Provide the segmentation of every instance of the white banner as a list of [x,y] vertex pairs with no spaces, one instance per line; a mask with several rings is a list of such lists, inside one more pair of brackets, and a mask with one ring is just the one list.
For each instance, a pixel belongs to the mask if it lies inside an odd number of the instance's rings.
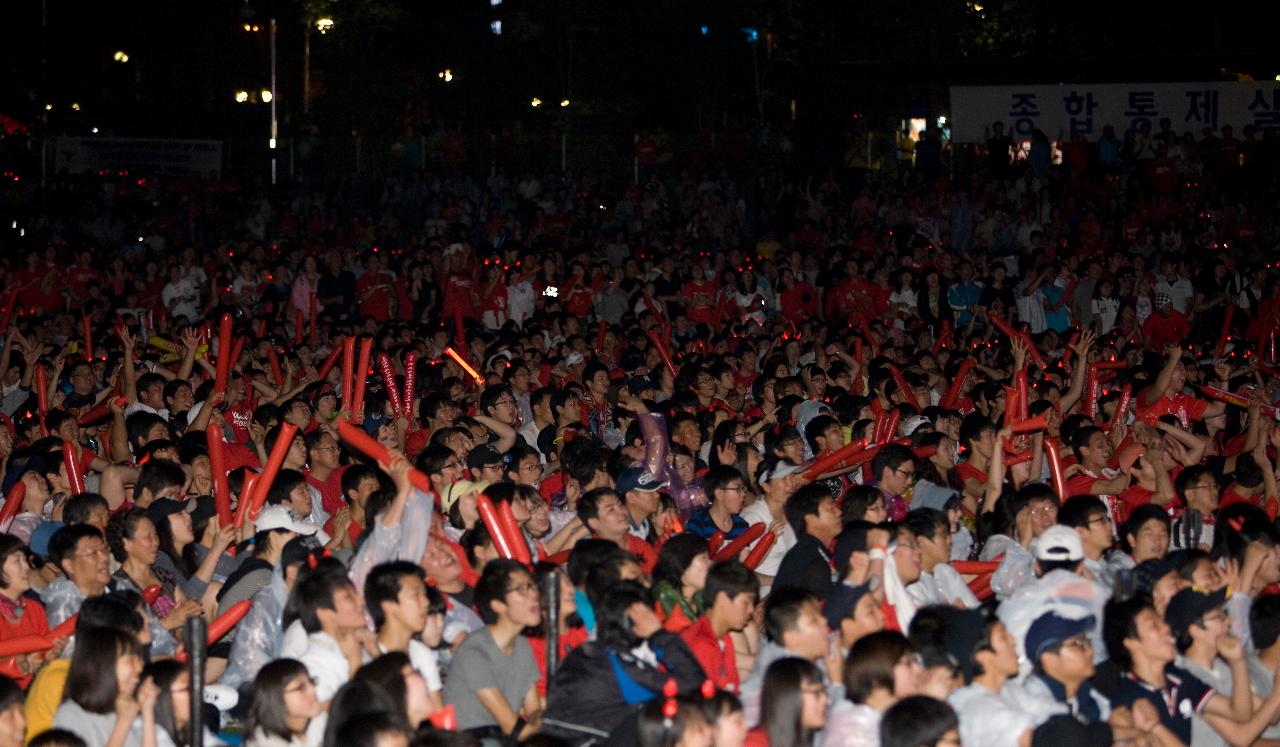
[[76,137],[58,137],[55,144],[55,170],[78,174],[86,172],[129,170],[164,176],[219,176],[222,164],[222,142],[214,140]]
[[1248,81],[1242,82],[1092,84],[951,87],[950,92],[952,141],[978,144],[986,141],[986,129],[995,121],[1003,121],[1006,134],[1018,139],[1029,137],[1033,129],[1040,129],[1053,141],[1077,131],[1090,140],[1097,140],[1106,125],[1114,127],[1117,138],[1146,122],[1158,133],[1160,119],[1168,118],[1175,133],[1193,132],[1198,139],[1202,129],[1231,125],[1237,138],[1246,124],[1261,129],[1280,127],[1280,81]]

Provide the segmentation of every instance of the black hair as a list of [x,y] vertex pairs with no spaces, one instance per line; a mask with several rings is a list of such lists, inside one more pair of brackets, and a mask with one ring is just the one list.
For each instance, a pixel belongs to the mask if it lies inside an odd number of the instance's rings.
[[1133,664],[1132,657],[1123,642],[1127,639],[1139,637],[1136,620],[1140,613],[1148,609],[1155,610],[1150,598],[1142,593],[1128,599],[1122,600],[1114,598],[1108,602],[1104,610],[1103,631],[1103,638],[1109,656],[1123,672],[1131,671]]
[[[172,694],[170,688],[180,677],[186,677],[188,673],[185,665],[173,659],[164,659],[147,664],[141,675],[142,680],[150,677],[159,690],[155,705],[155,715],[156,725],[164,730],[177,747],[184,747],[187,743],[188,729],[184,728],[187,724],[179,724],[174,710]],[[192,702],[189,708],[197,708],[199,704]]]
[[877,487],[873,485],[852,485],[844,494],[841,500],[842,523],[847,524],[852,521],[860,521],[865,519],[867,509],[877,501],[882,499],[882,495]]
[[15,536],[5,533],[0,533],[0,588],[7,588],[11,582],[4,575],[2,567],[7,560],[9,556],[20,553],[26,555],[28,550],[25,544]]
[[442,474],[444,466],[449,460],[456,457],[455,453],[447,447],[435,444],[430,444],[414,458],[414,466],[427,475]]
[[269,737],[277,737],[291,743],[294,737],[288,725],[288,716],[284,700],[286,688],[291,681],[299,677],[310,677],[308,671],[302,663],[293,659],[283,658],[269,662],[260,669],[253,682],[246,733],[251,734],[259,728]]
[[975,412],[965,417],[961,424],[959,435],[959,442],[966,447],[972,448],[973,442],[980,439],[985,431],[996,432],[997,428],[993,422],[979,413]]
[[1059,509],[1057,519],[1057,523],[1070,527],[1085,529],[1099,515],[1108,516],[1107,506],[1094,495],[1076,495],[1067,499]]
[[784,513],[788,523],[797,536],[803,536],[806,532],[806,516],[819,516],[821,503],[831,500],[831,494],[825,485],[821,483],[810,483],[801,487],[786,500],[784,506]]
[[145,519],[150,524],[146,511],[140,508],[133,508],[112,515],[108,521],[106,532],[106,539],[113,557],[119,562],[123,563],[127,558],[127,552],[123,542],[127,539],[134,539],[138,528]]
[[409,720],[408,705],[408,694],[403,671],[406,666],[412,666],[411,658],[406,653],[399,651],[390,651],[361,666],[353,676],[353,680],[367,681],[378,687],[390,700],[395,707],[395,711],[406,724]]
[[417,578],[425,584],[425,571],[418,564],[406,561],[393,561],[374,566],[366,578],[364,589],[365,604],[376,629],[380,629],[385,623],[385,614],[382,608],[382,602],[396,602],[401,589],[401,579],[410,577]]
[[167,422],[157,414],[144,411],[139,411],[131,414],[125,419],[126,435],[130,446],[136,450],[140,450],[145,444],[145,440],[150,430],[157,425],[162,425],[168,428]]
[[571,583],[577,587],[581,587],[585,584],[589,570],[603,562],[605,558],[615,551],[620,549],[615,543],[606,540],[587,537],[578,541],[571,550],[566,566],[566,571]]
[[1132,553],[1133,547],[1129,539],[1130,535],[1136,537],[1142,526],[1151,521],[1159,521],[1167,532],[1170,530],[1171,521],[1167,512],[1162,506],[1151,504],[1145,504],[1135,508],[1130,514],[1120,534],[1121,541],[1123,548],[1126,552]]
[[678,747],[690,726],[703,722],[710,723],[699,698],[687,695],[678,697],[672,700],[676,707],[674,714],[668,715],[665,709],[668,701],[663,697],[652,698],[642,706],[636,717],[636,733],[635,738],[637,747]]
[[[1196,464],[1185,468],[1179,473],[1174,482],[1175,492],[1185,507],[1187,504],[1186,493],[1206,475],[1214,476],[1211,468],[1205,465]],[[1217,481],[1215,475],[1215,486]]]
[[1082,449],[1087,447],[1089,441],[1094,434],[1099,434],[1104,433],[1101,428],[1091,425],[1087,425],[1080,428],[1073,433],[1070,442],[1073,451],[1079,460],[1084,461],[1081,453]]
[[529,576],[529,571],[518,561],[500,558],[486,564],[480,578],[475,587],[474,601],[476,610],[484,623],[490,625],[498,621],[499,615],[492,605],[495,601],[503,601],[509,591],[510,581],[516,575],[522,573]]
[[308,633],[319,632],[322,628],[318,615],[320,609],[334,610],[334,592],[345,586],[351,586],[351,582],[342,563],[336,559],[326,558],[319,561],[314,569],[306,575],[298,578],[293,588],[287,605],[300,621]]
[[880,723],[880,747],[934,747],[947,732],[958,728],[958,721],[954,710],[945,702],[926,696],[909,696],[896,703],[885,712]]
[[1250,609],[1249,620],[1251,636],[1257,650],[1261,651],[1271,647],[1280,636],[1280,595],[1274,594],[1265,594],[1259,596],[1253,603]]
[[[817,443],[817,438],[824,436],[825,431],[832,425],[839,425],[838,421],[830,415],[825,414],[821,414],[812,418],[805,426],[804,435],[807,442],[810,448],[815,454],[821,452]],[[833,449],[843,444],[827,444],[827,449]]]
[[681,578],[692,562],[699,554],[708,553],[708,546],[706,540],[694,534],[687,532],[670,537],[659,551],[656,563],[651,574],[654,584],[664,581],[670,584],[678,591],[681,587]]
[[381,685],[368,678],[353,678],[342,685],[335,693],[330,703],[323,742],[324,747],[373,747],[378,744],[378,736],[389,731],[398,731],[407,735],[409,727],[392,697]]
[[577,509],[578,516],[582,524],[589,528],[589,521],[598,518],[598,506],[602,499],[612,496],[621,501],[621,497],[613,488],[601,487],[587,492],[579,498]]
[[724,594],[731,602],[741,594],[759,595],[759,583],[754,573],[736,560],[730,559],[714,563],[708,570],[703,590],[704,607],[710,609],[715,603],[717,596]]
[[857,640],[850,648],[846,659],[843,676],[846,695],[854,704],[865,704],[876,689],[885,689],[892,694],[894,690],[894,668],[903,657],[912,652],[912,646],[900,632],[884,630],[872,633]]
[[77,734],[69,730],[58,728],[53,728],[40,733],[27,743],[27,747],[88,747],[87,743]]
[[1024,485],[1014,493],[1011,499],[1005,502],[1005,512],[1009,527],[1015,526],[1018,514],[1036,501],[1050,501],[1056,508],[1059,502],[1057,495],[1051,486],[1042,482],[1032,482]]
[[813,594],[801,588],[784,586],[772,590],[765,602],[764,611],[764,623],[765,631],[769,638],[779,645],[783,645],[783,634],[795,627],[805,605],[818,605],[818,600]]
[[86,523],[94,509],[100,508],[109,512],[109,504],[105,497],[97,493],[86,492],[74,495],[65,502],[63,508],[63,521],[68,524]]
[[812,744],[814,732],[803,725],[803,693],[805,685],[823,684],[823,675],[816,665],[806,659],[788,656],[774,661],[765,672],[761,693],[760,714],[762,726],[767,734],[771,747],[801,747]]
[[186,475],[180,465],[169,460],[152,458],[142,465],[137,480],[134,485],[133,499],[136,503],[142,496],[145,489],[154,497],[162,491],[171,487],[182,487],[187,481]]
[[22,706],[24,702],[24,697],[22,689],[11,679],[6,676],[0,676],[0,714],[15,706]]
[[266,501],[267,505],[283,505],[289,500],[291,492],[297,487],[305,484],[305,478],[302,472],[292,469],[280,469],[268,490]]
[[895,470],[908,463],[914,465],[915,457],[913,451],[908,447],[900,444],[886,443],[881,448],[874,458],[872,472],[874,477],[878,480],[886,469]]
[[84,524],[68,524],[56,530],[49,540],[49,558],[55,565],[65,573],[65,569],[62,566],[62,561],[74,554],[79,542],[83,539],[93,537],[104,539],[102,532],[92,525]]
[[604,591],[599,600],[592,601],[597,623],[596,639],[603,645],[617,652],[631,651],[641,643],[642,639],[633,631],[628,609],[636,604],[651,606],[652,600],[649,591],[636,581],[624,581],[616,584]]
[[139,611],[142,596],[131,590],[119,590],[84,599],[79,609],[76,627],[77,632],[91,628],[110,628],[136,637],[143,632],[146,620]]
[[923,507],[911,510],[904,519],[904,524],[917,538],[924,537],[933,542],[939,528],[950,534],[950,522],[946,513],[939,509]]
[[715,492],[722,489],[734,481],[745,482],[744,478],[736,467],[726,465],[712,466],[702,480],[705,495],[710,501],[715,502]]
[[138,641],[130,634],[117,629],[99,627],[77,630],[76,643],[67,674],[63,699],[75,702],[89,713],[104,714],[113,712],[118,694],[118,681],[115,675],[117,662],[122,657],[132,655],[141,658],[143,653]]

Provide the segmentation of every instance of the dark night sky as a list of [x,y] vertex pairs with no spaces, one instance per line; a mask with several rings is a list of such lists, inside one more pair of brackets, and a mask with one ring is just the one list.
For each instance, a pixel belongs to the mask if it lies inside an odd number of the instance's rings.
[[[900,110],[953,83],[1077,80],[1231,79],[1239,72],[1270,79],[1280,70],[1269,23],[1250,22],[1245,6],[1205,4],[1180,13],[1167,3],[1085,2],[1052,4],[1030,0],[994,0],[976,13],[973,0],[891,2],[723,0],[602,3],[583,0],[506,0],[495,9],[488,0],[334,0],[335,31],[324,37],[313,36],[313,75],[320,90],[313,112],[320,128],[397,131],[408,108],[469,127],[506,126],[532,118],[527,101],[535,95],[549,102],[571,96],[580,127],[614,130],[641,122],[689,132],[702,125],[729,129],[756,118],[758,73],[766,119],[781,118],[794,97],[811,116],[845,115],[836,109]],[[98,3],[45,0],[49,28],[42,32],[40,0],[12,0],[0,36],[0,112],[39,125],[45,103],[54,103],[47,127],[54,132],[86,132],[91,125],[122,135],[233,137],[260,131],[264,108],[234,104],[233,90],[266,86],[266,35],[240,31],[242,0],[116,0]],[[303,1],[254,2],[262,27],[273,5],[280,20],[278,102],[285,135],[300,119]],[[455,83],[443,87],[434,74],[447,66],[459,74]],[[758,28],[763,37],[754,49],[745,41],[744,27]],[[488,23],[498,17],[505,23],[502,37],[491,35]],[[111,61],[116,49],[128,51],[129,64]]]

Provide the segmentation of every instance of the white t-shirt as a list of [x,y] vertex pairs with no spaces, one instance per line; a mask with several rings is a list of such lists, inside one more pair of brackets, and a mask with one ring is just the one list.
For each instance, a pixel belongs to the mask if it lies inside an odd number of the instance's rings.
[[1102,335],[1110,333],[1114,326],[1119,308],[1119,304],[1118,300],[1114,298],[1096,298],[1092,300],[1091,306],[1092,314],[1100,317],[1101,323],[1101,328],[1097,332]]
[[[781,562],[787,551],[796,544],[797,539],[792,528],[787,525],[763,560],[756,569],[757,574],[771,577],[776,575]],[[767,527],[771,525],[774,519],[764,498],[759,498],[740,512],[740,516],[749,524],[762,523]]]

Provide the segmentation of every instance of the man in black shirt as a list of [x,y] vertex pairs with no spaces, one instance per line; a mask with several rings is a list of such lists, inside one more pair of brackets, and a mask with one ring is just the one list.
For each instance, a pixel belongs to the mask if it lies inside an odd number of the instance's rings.
[[823,600],[836,580],[836,566],[829,548],[842,528],[840,514],[825,486],[818,484],[808,484],[787,499],[784,508],[786,518],[797,536],[797,543],[783,557],[774,581],[774,587],[793,586],[804,589]]

